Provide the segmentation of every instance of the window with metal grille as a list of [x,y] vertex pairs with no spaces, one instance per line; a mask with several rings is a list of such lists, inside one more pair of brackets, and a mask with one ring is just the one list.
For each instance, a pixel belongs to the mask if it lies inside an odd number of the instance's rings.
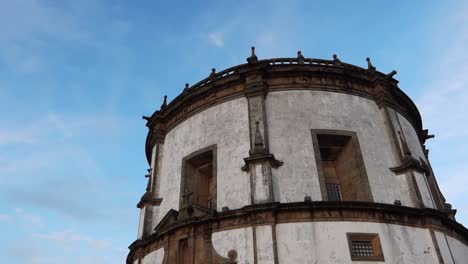
[[349,247],[351,259],[353,261],[384,261],[383,253],[378,234],[360,233],[347,233]]
[[340,186],[339,184],[326,184],[327,194],[328,200],[331,201],[340,201],[342,200]]
[[355,256],[374,256],[373,248],[372,246],[372,242],[370,241],[353,241],[351,242],[352,246],[352,255]]

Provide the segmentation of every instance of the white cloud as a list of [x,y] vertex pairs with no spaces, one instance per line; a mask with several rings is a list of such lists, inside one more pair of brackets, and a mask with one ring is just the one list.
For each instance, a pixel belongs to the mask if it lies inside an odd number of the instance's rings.
[[431,75],[430,82],[424,90],[423,94],[416,102],[422,113],[424,126],[436,135],[436,139],[428,141],[428,145],[431,150],[431,162],[439,164],[434,169],[442,190],[448,202],[453,204],[454,208],[460,209],[457,220],[468,224],[468,213],[464,212],[462,208],[468,208],[468,201],[465,195],[468,191],[468,168],[466,164],[465,150],[468,148],[468,144],[465,139],[468,135],[468,117],[466,109],[468,101],[468,51],[465,46],[468,41],[468,20],[465,15],[461,16],[456,14],[463,13],[461,8],[445,23],[439,23],[444,29],[439,32],[446,32],[445,28],[457,29],[447,35],[437,36],[445,40],[444,45],[449,45],[442,49],[438,47],[434,47],[434,55],[431,59],[436,67],[426,67],[434,69]]
[[7,214],[0,214],[0,221],[7,221],[11,219],[11,216]]
[[22,221],[23,221],[28,225],[32,225],[37,228],[45,228],[46,226],[41,216],[34,214],[28,213],[22,208],[15,208],[15,212],[17,217]]
[[209,38],[209,39],[212,44],[217,47],[220,48],[224,46],[224,38],[222,33],[220,32],[212,32],[208,34]]
[[80,243],[84,243],[92,249],[96,251],[105,251],[109,249],[112,244],[110,240],[102,239],[95,239],[85,235],[68,230],[64,231],[61,231],[42,234],[33,234],[33,237],[42,239],[53,242],[67,250],[74,250],[78,247]]

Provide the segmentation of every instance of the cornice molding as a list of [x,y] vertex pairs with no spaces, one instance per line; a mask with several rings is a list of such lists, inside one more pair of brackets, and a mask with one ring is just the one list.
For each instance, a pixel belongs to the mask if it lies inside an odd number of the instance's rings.
[[143,195],[137,205],[137,208],[142,209],[145,205],[158,206],[162,203],[163,198],[152,198],[153,193],[148,191]]
[[446,213],[429,208],[421,209],[387,204],[351,201],[332,202],[322,201],[306,202],[282,203],[270,203],[250,205],[239,209],[220,212],[205,216],[188,218],[181,220],[177,220],[178,211],[172,210],[162,219],[173,219],[162,222],[158,226],[155,233],[133,243],[129,246],[130,252],[127,259],[127,263],[132,263],[133,255],[138,251],[143,251],[147,254],[162,247],[169,236],[175,234],[179,231],[199,227],[212,233],[227,230],[266,224],[273,224],[307,222],[332,221],[373,222],[431,229],[447,234],[468,245],[468,229],[450,218]]
[[[217,104],[242,97],[282,90],[294,90],[301,89],[327,91],[350,94],[374,100],[379,107],[389,106],[407,118],[413,125],[422,141],[423,136],[421,118],[417,108],[410,98],[402,91],[397,86],[398,81],[394,79],[391,74],[387,75],[377,71],[373,71],[345,63],[336,63],[332,60],[325,60],[304,58],[300,61],[296,58],[278,58],[276,59],[260,60],[254,63],[241,64],[211,75],[191,87],[186,86],[183,92],[170,102],[165,104],[150,117],[145,117],[149,130],[146,142],[146,153],[149,161],[152,145],[164,142],[164,136],[174,127],[191,116]],[[258,79],[250,79],[253,75]],[[256,83],[260,85],[252,85]]]

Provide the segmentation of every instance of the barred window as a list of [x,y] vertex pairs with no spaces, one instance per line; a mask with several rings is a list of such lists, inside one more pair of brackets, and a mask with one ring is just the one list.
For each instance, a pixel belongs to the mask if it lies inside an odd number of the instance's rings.
[[321,191],[323,200],[334,201],[372,201],[372,196],[364,163],[356,132],[313,129],[311,131]]
[[342,200],[341,195],[340,185],[338,184],[326,184],[327,192],[327,196],[329,201],[340,201]]
[[372,246],[372,242],[370,241],[351,241],[352,247],[352,255],[355,256],[374,256],[373,248]]
[[347,233],[347,236],[349,247],[351,259],[353,261],[384,261],[383,251],[382,250],[378,234],[358,233]]

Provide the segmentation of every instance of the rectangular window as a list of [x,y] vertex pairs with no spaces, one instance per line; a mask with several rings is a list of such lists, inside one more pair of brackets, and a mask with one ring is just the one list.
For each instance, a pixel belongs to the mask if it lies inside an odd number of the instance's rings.
[[343,131],[317,130],[312,130],[312,135],[316,157],[317,166],[324,200],[333,201],[372,201],[370,188],[362,157],[362,155],[357,138],[356,133]]
[[338,184],[326,184],[327,192],[327,196],[329,201],[340,201],[342,200],[341,196],[340,185]]
[[384,261],[383,251],[382,250],[378,234],[356,233],[347,233],[347,237],[348,241],[351,258],[352,261]]
[[201,210],[211,209],[216,210],[216,150],[213,146],[208,148],[198,151],[190,155],[183,159],[181,195],[181,209],[190,206],[195,207]]

